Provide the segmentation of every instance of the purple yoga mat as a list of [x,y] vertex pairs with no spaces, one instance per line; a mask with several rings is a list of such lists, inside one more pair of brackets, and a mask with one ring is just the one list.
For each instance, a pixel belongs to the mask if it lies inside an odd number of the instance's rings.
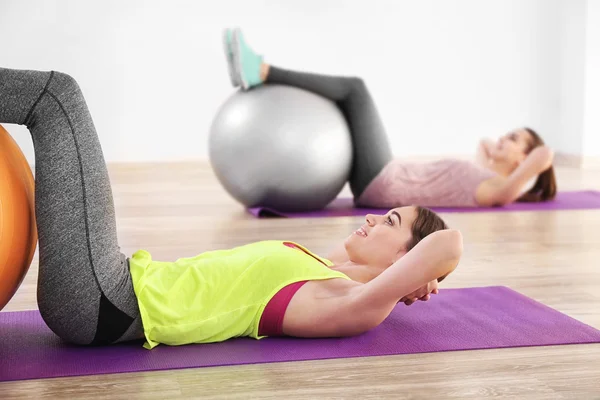
[[0,313],[0,381],[184,368],[369,356],[376,356],[459,350],[589,343],[600,343],[600,331],[505,287],[474,288],[442,290],[428,302],[419,302],[409,307],[400,304],[383,324],[368,333],[356,337],[323,339],[268,338],[259,341],[244,338],[218,343],[172,347],[161,345],[152,350],[143,349],[141,342],[100,347],[81,347],[64,344],[48,330],[37,311]]
[[[501,207],[468,207],[463,208],[449,207],[432,207],[433,211],[444,213],[500,212],[519,211],[537,211],[570,210],[600,209],[600,191],[567,191],[558,193],[556,197],[553,201],[534,203],[514,203]],[[355,216],[363,216],[369,213],[385,213],[388,209],[368,208],[363,208],[355,207],[351,198],[338,198],[331,203],[325,208],[321,210],[305,212],[286,212],[266,207],[261,207],[249,208],[248,211],[256,217],[274,217],[305,218]]]

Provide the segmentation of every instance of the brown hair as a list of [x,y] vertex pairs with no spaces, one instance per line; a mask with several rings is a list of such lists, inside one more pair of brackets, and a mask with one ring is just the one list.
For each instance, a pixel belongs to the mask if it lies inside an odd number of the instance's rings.
[[[556,196],[557,187],[554,169],[551,165],[550,167],[538,175],[537,179],[533,187],[517,199],[517,202],[537,202],[551,200]],[[532,138],[532,140],[526,152],[528,154],[537,147],[544,145],[544,142],[538,134],[532,129],[526,127],[525,130],[529,133]]]
[[425,237],[434,232],[441,230],[448,229],[448,227],[444,220],[431,210],[424,207],[416,206],[417,217],[413,223],[411,229],[412,238],[409,241],[406,246],[406,252],[410,251],[413,248]]
[[[406,245],[406,251],[408,252],[413,248],[424,238],[430,234],[437,231],[447,229],[448,227],[444,220],[435,213],[429,209],[424,207],[416,206],[417,217],[412,225],[411,230],[412,237]],[[438,282],[441,282],[446,276],[438,278]]]

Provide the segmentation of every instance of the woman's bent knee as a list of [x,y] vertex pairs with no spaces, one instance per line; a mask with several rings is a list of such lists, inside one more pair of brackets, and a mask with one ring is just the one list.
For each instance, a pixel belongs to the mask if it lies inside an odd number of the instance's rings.
[[97,327],[97,313],[91,312],[83,307],[77,310],[69,310],[59,307],[50,307],[40,302],[39,307],[40,313],[44,321],[51,331],[63,340],[70,343],[80,345],[88,345],[93,343]]
[[58,72],[54,71],[52,80],[51,87],[52,92],[57,92],[54,94],[59,95],[65,93],[80,92],[80,87],[78,83],[75,78],[68,74],[62,72]]

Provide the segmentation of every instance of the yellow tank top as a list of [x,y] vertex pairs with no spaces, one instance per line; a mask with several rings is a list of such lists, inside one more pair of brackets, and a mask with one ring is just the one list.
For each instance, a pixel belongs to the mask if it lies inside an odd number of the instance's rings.
[[235,337],[247,336],[257,339],[263,338],[258,333],[259,322],[266,305],[277,292],[286,286],[299,281],[337,278],[350,279],[345,274],[328,268],[333,264],[328,260],[320,258],[301,246],[289,241],[298,248],[287,247],[282,241],[263,241],[230,249],[206,252],[192,258],[183,258],[173,262],[153,261],[150,254],[143,250],[137,251],[130,260],[130,269],[143,323],[146,340],[144,347],[150,349],[161,343],[171,345],[218,342]]

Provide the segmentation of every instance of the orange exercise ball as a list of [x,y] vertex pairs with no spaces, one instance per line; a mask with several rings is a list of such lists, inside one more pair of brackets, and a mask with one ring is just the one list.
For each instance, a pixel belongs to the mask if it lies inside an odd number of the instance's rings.
[[37,244],[37,231],[35,223],[34,196],[34,179],[31,169],[19,147],[6,130],[0,124],[0,310],[5,306],[15,293],[23,280],[29,268],[34,255]]

